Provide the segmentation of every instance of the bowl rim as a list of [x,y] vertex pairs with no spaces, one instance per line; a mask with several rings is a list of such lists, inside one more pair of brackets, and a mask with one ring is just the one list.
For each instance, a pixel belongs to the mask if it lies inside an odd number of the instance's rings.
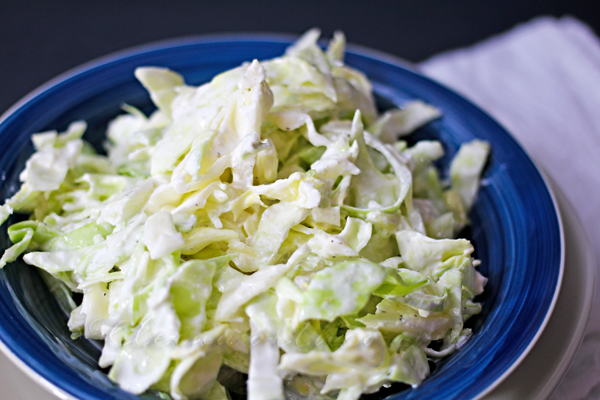
[[[511,365],[489,385],[473,398],[473,400],[481,399],[491,392],[515,370],[527,356],[538,341],[546,327],[555,308],[562,285],[565,265],[565,243],[563,222],[556,194],[547,175],[542,170],[525,149],[518,139],[514,136],[490,114],[462,94],[440,82],[420,72],[418,66],[409,61],[383,51],[356,44],[348,43],[346,47],[346,52],[350,52],[406,69],[435,84],[442,87],[480,111],[502,128],[509,137],[514,140],[533,164],[536,170],[549,194],[557,220],[560,246],[559,272],[556,282],[556,286],[545,316],[531,340]],[[241,31],[182,36],[154,41],[121,49],[93,59],[78,65],[52,78],[29,92],[0,115],[0,126],[16,111],[39,95],[73,77],[97,67],[128,57],[139,55],[148,52],[174,47],[197,44],[220,42],[292,42],[300,36],[294,34],[271,32],[247,32]],[[29,377],[48,391],[61,399],[68,400],[77,400],[75,397],[42,376],[22,360],[4,343],[0,339],[0,350],[14,364]],[[328,43],[322,39],[318,43]]]
[[550,195],[557,218],[559,232],[560,248],[561,252],[559,274],[555,291],[551,302],[543,321],[538,330],[528,345],[521,354],[506,371],[502,374],[491,384],[473,399],[478,400],[483,398],[501,384],[522,362],[529,354],[538,341],[547,326],[556,306],[562,285],[565,263],[565,240],[564,233],[563,218],[560,212],[559,204],[557,198],[556,191],[553,187],[547,175],[543,173],[541,168],[525,150],[519,141],[511,135],[516,142],[521,146],[536,168],[542,179]]

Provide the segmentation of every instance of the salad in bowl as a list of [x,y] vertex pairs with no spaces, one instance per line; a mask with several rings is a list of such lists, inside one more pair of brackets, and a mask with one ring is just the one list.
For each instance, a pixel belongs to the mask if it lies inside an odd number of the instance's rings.
[[467,342],[473,333],[464,322],[482,310],[475,298],[483,292],[487,279],[478,272],[471,242],[455,238],[469,222],[467,215],[475,200],[490,145],[478,139],[463,144],[452,160],[447,178],[442,178],[436,163],[445,153],[440,141],[422,140],[410,145],[403,139],[418,128],[443,116],[437,108],[418,99],[380,114],[374,100],[371,84],[363,73],[344,64],[345,38],[338,32],[324,51],[318,44],[319,31],[310,30],[277,59],[249,62],[220,74],[199,87],[186,85],[181,75],[162,67],[139,67],[134,73],[157,106],[149,116],[129,104],[106,128],[106,154],[98,153],[83,137],[87,123],[75,120],[65,132],[47,131],[32,136],[35,149],[20,176],[21,188],[0,207],[1,223],[14,213],[29,214],[29,218],[7,227],[12,246],[4,251],[0,267],[19,258],[40,269],[55,297],[70,313],[68,326],[73,336],[104,341],[99,364],[122,389],[138,395],[152,389],[176,399],[225,399],[238,392],[247,373],[246,393],[249,400],[318,399],[354,400],[397,382],[417,387],[430,373],[430,361],[446,357]]

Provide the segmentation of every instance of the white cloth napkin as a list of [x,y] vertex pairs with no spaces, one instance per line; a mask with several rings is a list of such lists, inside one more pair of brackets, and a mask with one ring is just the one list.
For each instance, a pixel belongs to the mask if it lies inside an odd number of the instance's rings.
[[[422,63],[419,67],[424,73],[454,89],[483,108],[511,132],[540,166],[545,170],[564,193],[584,224],[597,261],[600,257],[600,40],[585,24],[571,17],[559,18],[541,17],[469,48],[452,51],[438,55]],[[551,400],[600,399],[600,276],[597,272],[596,289],[592,313],[583,343],[565,377],[553,395]]]

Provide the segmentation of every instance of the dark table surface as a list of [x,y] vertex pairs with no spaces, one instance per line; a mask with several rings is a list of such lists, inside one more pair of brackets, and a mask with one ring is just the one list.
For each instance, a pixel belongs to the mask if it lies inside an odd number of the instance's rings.
[[27,93],[51,78],[82,63],[118,50],[154,41],[184,36],[224,32],[281,32],[298,34],[312,27],[320,27],[327,37],[336,29],[344,30],[350,42],[381,50],[414,61],[419,61],[439,52],[471,44],[540,15],[572,15],[586,22],[596,31],[600,31],[600,0],[562,1],[542,1],[512,0],[498,1],[426,0],[364,1],[352,0],[341,1],[311,0],[296,1],[170,0],[57,0],[35,1],[1,0],[0,5],[0,113]]

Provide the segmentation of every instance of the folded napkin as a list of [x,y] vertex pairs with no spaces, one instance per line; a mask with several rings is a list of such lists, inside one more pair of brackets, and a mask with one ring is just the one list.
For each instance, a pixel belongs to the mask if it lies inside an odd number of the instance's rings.
[[[570,202],[584,225],[596,258],[600,261],[600,161],[600,40],[585,24],[571,17],[555,18],[541,17],[469,48],[443,53],[423,62],[419,67],[422,72],[454,89],[477,104],[498,120],[523,146],[532,157],[551,177]],[[597,275],[595,296],[591,316],[583,343],[565,377],[553,395],[551,400],[600,399],[600,275]]]

